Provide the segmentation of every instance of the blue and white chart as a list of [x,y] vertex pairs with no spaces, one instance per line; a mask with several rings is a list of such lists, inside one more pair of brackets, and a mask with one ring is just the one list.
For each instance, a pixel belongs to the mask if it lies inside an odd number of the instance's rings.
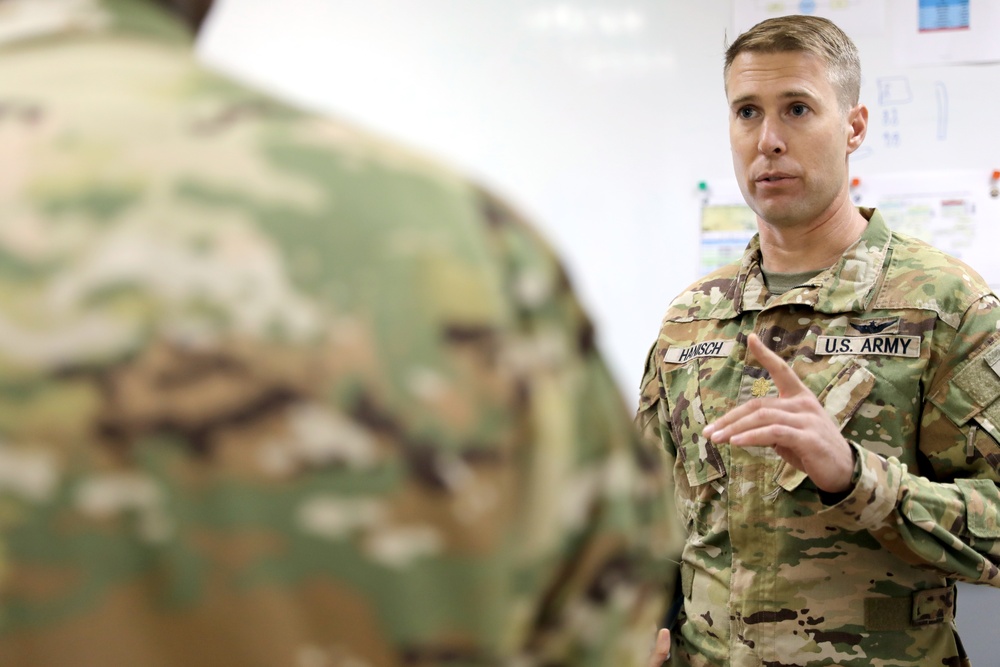
[[1000,62],[1000,40],[996,39],[1000,31],[1000,3],[993,0],[900,0],[892,3],[891,21],[896,59],[900,64],[926,66]]

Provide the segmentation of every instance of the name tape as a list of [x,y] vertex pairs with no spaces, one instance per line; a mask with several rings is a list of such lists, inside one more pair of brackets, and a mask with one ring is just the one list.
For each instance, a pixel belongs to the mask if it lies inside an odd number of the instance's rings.
[[695,358],[704,357],[724,357],[729,356],[735,345],[735,341],[731,340],[716,340],[702,342],[691,346],[682,348],[676,347],[672,347],[667,350],[665,357],[665,361],[669,363],[685,363]]
[[920,357],[920,337],[907,335],[830,336],[821,336],[817,340],[816,354],[825,356],[842,354],[898,356],[916,358]]

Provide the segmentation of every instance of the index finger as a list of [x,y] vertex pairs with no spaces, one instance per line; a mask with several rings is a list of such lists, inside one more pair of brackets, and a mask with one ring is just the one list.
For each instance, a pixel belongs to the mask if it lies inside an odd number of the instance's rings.
[[780,397],[791,397],[803,391],[809,391],[788,364],[779,356],[768,348],[764,344],[756,334],[749,334],[748,339],[748,348],[768,372],[778,390]]
[[[761,363],[764,369],[768,371],[779,393],[779,397],[786,398],[795,396],[804,391],[809,391],[790,367],[775,353],[766,347],[757,335],[751,333],[748,337],[748,349]],[[710,439],[718,432],[756,410],[759,404],[749,401],[734,408],[703,428],[703,436]]]
[[670,657],[671,646],[670,633],[668,629],[660,628],[657,634],[653,651],[650,656],[649,663],[650,667],[661,667],[662,663]]

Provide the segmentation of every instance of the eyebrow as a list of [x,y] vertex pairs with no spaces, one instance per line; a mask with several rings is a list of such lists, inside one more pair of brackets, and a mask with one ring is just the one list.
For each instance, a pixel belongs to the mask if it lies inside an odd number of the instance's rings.
[[[814,94],[804,89],[792,89],[782,92],[779,96],[780,99],[799,99],[804,98],[812,100],[818,99]],[[753,94],[748,94],[735,99],[730,103],[730,107],[737,107],[749,103],[756,102],[760,96]]]

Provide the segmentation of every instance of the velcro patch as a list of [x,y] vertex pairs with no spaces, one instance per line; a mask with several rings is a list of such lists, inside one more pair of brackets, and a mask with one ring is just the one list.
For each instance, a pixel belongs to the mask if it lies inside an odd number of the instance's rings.
[[665,361],[669,363],[685,363],[695,358],[704,357],[728,357],[736,343],[732,340],[716,340],[703,342],[687,347],[681,347],[671,346],[667,351],[665,355]]
[[1000,348],[996,348],[986,352],[986,360],[992,370],[1000,377]]
[[886,334],[885,335],[851,336],[819,336],[815,353],[822,356],[846,354],[851,355],[873,355],[896,356],[918,358],[920,354],[920,336]]

